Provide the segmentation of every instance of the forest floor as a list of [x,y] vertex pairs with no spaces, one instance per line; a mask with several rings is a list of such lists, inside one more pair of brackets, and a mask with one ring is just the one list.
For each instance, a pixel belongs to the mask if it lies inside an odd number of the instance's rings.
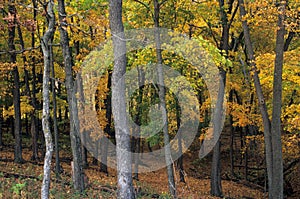
[[[43,161],[33,162],[30,160],[31,156],[30,148],[23,148],[23,157],[26,163],[20,164],[13,163],[13,145],[10,145],[0,148],[0,198],[10,199],[11,198],[40,198],[40,189],[42,181],[43,167]],[[60,154],[63,171],[58,179],[55,175],[54,170],[55,158],[52,162],[50,197],[55,198],[116,198],[116,171],[109,168],[109,175],[99,172],[99,165],[92,165],[92,157],[88,157],[89,167],[85,169],[85,173],[88,177],[87,189],[85,195],[74,193],[72,186],[70,161],[72,157],[68,146],[63,146]],[[185,177],[186,183],[179,182],[178,170],[175,178],[179,198],[189,198],[193,199],[210,198],[218,198],[210,196],[210,158],[209,156],[201,160],[198,157],[198,151],[190,151],[184,154],[184,161]],[[257,185],[244,180],[229,180],[227,173],[229,173],[229,159],[226,157],[222,159],[222,187],[224,198],[248,199],[253,198],[267,198],[263,187]],[[139,181],[134,180],[134,185],[139,194],[139,198],[170,198],[168,194],[168,190],[166,169],[162,169],[154,172],[139,174]]]

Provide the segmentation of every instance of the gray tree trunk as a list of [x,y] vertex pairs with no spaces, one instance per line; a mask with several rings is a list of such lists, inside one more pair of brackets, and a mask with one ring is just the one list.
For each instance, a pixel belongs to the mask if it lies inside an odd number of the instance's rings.
[[[81,146],[82,152],[82,162],[83,168],[87,168],[88,166],[87,154],[87,150],[85,146],[86,142],[87,131],[83,131],[85,132],[80,132],[82,133],[81,136],[82,142]],[[77,87],[79,95],[79,104],[85,104],[85,95],[84,95],[82,79],[81,73],[80,71],[77,75],[77,79],[78,79],[77,83]],[[82,109],[82,106],[79,106],[79,109]],[[79,110],[79,112],[83,111],[84,110]],[[78,49],[78,55],[79,53],[79,47]],[[96,158],[98,156],[97,154]],[[77,55],[77,52],[76,53]]]
[[[82,140],[81,148],[82,152],[82,162],[83,168],[87,168],[88,166],[88,161],[87,159],[88,155],[86,147],[85,148],[84,143],[86,143],[86,133],[88,132],[82,132],[81,138]],[[77,77],[79,81],[77,86],[81,103],[85,103],[84,96],[82,80],[81,73],[79,73],[78,72]],[[76,41],[74,45],[75,45],[75,54],[76,56],[79,55],[80,51],[80,45],[79,41]],[[73,24],[73,18],[72,16],[71,21]]]
[[[251,71],[253,71],[254,87],[255,85],[256,93],[258,99],[260,110],[262,116],[264,129],[264,138],[265,142],[266,158],[268,181],[269,190],[271,190],[272,182],[272,167],[273,169],[272,162],[272,151],[271,130],[271,125],[268,114],[262,89],[259,78],[255,61],[254,53],[250,37],[250,33],[249,28],[247,22],[247,20],[243,20],[242,25],[244,33],[244,37],[246,48],[249,66],[251,67]],[[246,11],[244,5],[244,0],[239,0],[240,15],[242,19],[246,17]]]
[[272,177],[273,179],[271,188],[272,188],[269,192],[269,198],[274,198],[283,199],[283,165],[282,154],[281,131],[281,117],[282,95],[282,79],[283,57],[285,45],[284,43],[285,27],[284,23],[285,13],[286,1],[280,1],[278,20],[278,25],[276,41],[276,46],[275,50],[276,54],[274,71],[273,90],[273,102],[272,121],[271,126],[272,140],[273,162]]
[[173,165],[173,161],[171,156],[171,152],[168,129],[168,115],[166,105],[165,94],[164,79],[164,75],[162,66],[163,62],[161,50],[160,32],[159,29],[160,25],[159,24],[160,4],[157,0],[153,0],[154,8],[154,25],[156,29],[155,32],[156,53],[157,63],[158,65],[157,70],[159,85],[159,97],[161,106],[163,121],[165,121],[164,127],[163,128],[164,140],[165,158],[167,166],[168,181],[169,189],[170,192],[173,198],[177,198],[176,187],[174,177]]
[[[221,174],[221,167],[220,146],[221,148],[220,137],[213,150],[212,166],[211,175],[211,195],[222,197]],[[226,77],[226,73],[224,69],[220,68],[220,85],[218,93],[218,97],[216,106],[214,114],[213,124],[214,128],[214,135],[219,135],[222,128],[220,125],[222,120],[223,107],[225,92]],[[226,13],[225,9],[225,5],[224,0],[219,0],[220,14],[222,25],[222,35],[219,48],[225,51],[224,57],[228,58],[229,42],[229,34],[230,24],[228,21],[227,14],[230,14],[232,9],[233,1],[229,1],[228,7],[230,8]],[[234,18],[235,13],[233,13]]]
[[[213,149],[212,167],[211,172],[211,195],[220,197],[222,196],[221,175],[220,146],[221,148],[220,138],[218,138],[218,140],[215,145]],[[221,67],[220,70],[220,76],[219,85],[220,85],[218,93],[218,97],[215,109],[214,108],[213,127],[214,135],[219,135],[221,131],[222,127],[221,124],[223,112],[223,107],[225,91],[226,73]],[[217,139],[214,136],[213,139]]]
[[79,127],[78,111],[77,106],[77,101],[75,96],[74,87],[73,73],[72,66],[72,58],[69,46],[69,37],[67,31],[66,13],[65,8],[65,4],[64,0],[58,0],[58,6],[60,26],[59,28],[60,34],[60,40],[62,48],[65,68],[66,82],[67,97],[68,101],[70,117],[70,134],[71,144],[73,159],[73,177],[74,189],[80,192],[83,192],[85,187],[84,182],[84,175],[82,162],[82,158],[81,143],[80,136],[78,131]]
[[[53,48],[51,45],[49,51],[50,49],[51,63],[51,85],[52,94],[53,110],[53,125],[54,137],[55,155],[55,172],[57,177],[58,177],[61,171],[60,161],[59,156],[59,145],[58,141],[59,139],[58,135],[58,131],[57,112],[57,103],[56,98],[55,79],[55,73],[53,61]],[[53,36],[51,39],[51,43],[53,40]]]
[[50,110],[50,98],[49,93],[50,71],[51,59],[49,42],[54,34],[55,28],[55,15],[53,9],[54,4],[53,0],[50,0],[47,6],[47,10],[46,10],[48,22],[49,22],[47,31],[45,33],[41,41],[41,43],[44,59],[43,85],[43,101],[42,122],[42,126],[44,134],[46,147],[46,152],[44,162],[44,173],[41,191],[41,199],[45,199],[49,198],[49,194],[51,167],[51,161],[52,157],[53,149],[52,137],[49,124]]
[[114,56],[114,67],[112,77],[112,110],[114,118],[115,129],[116,137],[117,163],[118,189],[118,199],[128,199],[135,198],[132,182],[132,159],[130,151],[130,134],[129,129],[127,125],[126,113],[125,92],[125,81],[122,77],[126,71],[126,44],[124,32],[124,28],[122,20],[122,0],[109,0],[109,13],[110,27],[112,35],[113,42]]
[[137,125],[136,133],[135,134],[136,138],[132,138],[135,140],[134,148],[134,154],[135,152],[134,161],[134,177],[132,177],[136,180],[139,180],[138,174],[138,170],[140,161],[140,143],[141,141],[140,136],[141,130],[140,126],[142,125],[142,108],[143,94],[144,92],[143,91],[145,80],[145,75],[142,68],[141,67],[137,67],[138,73],[138,81],[139,89],[137,95],[137,116],[136,114],[135,122]]

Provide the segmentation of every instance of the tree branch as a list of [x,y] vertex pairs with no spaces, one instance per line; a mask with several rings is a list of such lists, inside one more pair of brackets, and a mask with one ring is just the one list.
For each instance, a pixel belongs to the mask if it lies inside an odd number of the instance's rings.
[[41,47],[39,44],[39,46],[28,48],[27,48],[20,50],[6,51],[0,51],[0,55],[9,53],[10,55],[12,53],[17,54],[21,54],[25,52],[26,51],[32,51],[32,50],[40,48]]
[[228,23],[228,24],[229,29],[231,25],[237,12],[239,5],[238,3],[237,6],[236,6],[232,15],[229,22]]

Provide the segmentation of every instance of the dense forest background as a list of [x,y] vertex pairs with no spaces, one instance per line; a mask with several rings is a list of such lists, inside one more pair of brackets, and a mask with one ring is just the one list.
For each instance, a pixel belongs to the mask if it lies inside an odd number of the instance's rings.
[[[0,198],[201,198],[297,198],[300,194],[300,39],[300,0],[281,1],[267,0],[221,0],[217,1],[193,0],[75,0],[0,0],[0,149]],[[145,154],[164,149],[163,168],[151,170]],[[183,123],[197,121],[195,137],[189,145],[185,139],[191,131],[179,132]],[[137,88],[129,94],[122,75],[134,70],[136,77],[130,81]],[[163,64],[181,75],[171,87],[165,75],[168,71],[163,69]],[[151,82],[147,73],[149,66],[155,68],[158,84]],[[181,49],[182,54],[174,49],[166,47],[166,35],[170,36],[169,42]],[[142,47],[125,51],[135,44],[129,36],[138,38]],[[202,71],[209,71],[212,64],[216,70],[216,76],[204,76]],[[201,156],[201,148],[211,141],[212,146]],[[127,125],[126,113],[136,125],[135,129]],[[181,93],[189,103],[180,104],[179,95],[175,90]],[[115,157],[117,167],[110,167],[111,156]],[[183,155],[174,160],[171,155],[173,151]],[[210,57],[205,59],[199,55],[197,48]],[[115,155],[109,152],[111,142],[115,147]],[[128,35],[123,34],[124,30],[139,30]],[[208,82],[216,86],[214,96]],[[151,115],[155,107],[161,112],[157,115]],[[136,154],[121,153],[122,149]],[[141,172],[144,168],[150,168],[150,172]],[[200,56],[202,62],[197,65]],[[163,120],[165,125],[158,125]]]

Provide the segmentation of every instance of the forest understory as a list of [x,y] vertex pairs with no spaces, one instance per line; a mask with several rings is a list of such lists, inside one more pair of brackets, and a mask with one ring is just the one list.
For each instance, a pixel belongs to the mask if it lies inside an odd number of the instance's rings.
[[[30,139],[24,135],[23,153],[23,157],[25,161],[23,164],[17,164],[13,162],[14,157],[13,140],[11,134],[4,134],[4,140],[5,146],[0,147],[0,198],[6,199],[15,198],[40,198],[40,190],[43,172],[43,163],[42,152],[39,153],[41,161],[31,161],[32,153],[30,147]],[[83,194],[74,192],[71,179],[71,163],[72,157],[68,135],[64,133],[61,139],[62,144],[60,153],[62,172],[58,178],[55,174],[55,157],[52,161],[50,194],[50,198],[79,198],[116,198],[117,186],[116,170],[108,168],[108,175],[100,171],[99,162],[97,165],[93,164],[93,157],[89,155],[88,160],[89,165],[85,170],[87,187]],[[230,165],[229,148],[230,144],[228,131],[221,135],[222,148],[221,146],[222,186],[224,198],[231,199],[259,199],[268,198],[266,191],[264,174],[258,174],[259,169],[255,168],[249,169],[248,180],[245,179],[245,167],[239,166],[234,168],[235,175],[231,176]],[[185,183],[179,181],[178,169],[174,166],[174,170],[176,174],[175,179],[179,198],[186,199],[207,199],[220,198],[211,196],[210,191],[211,154],[203,159],[199,159],[199,142],[195,141],[187,153],[183,154],[184,160]],[[172,198],[168,193],[167,178],[167,174],[165,168],[152,172],[139,174],[139,180],[134,180],[134,187],[137,194],[138,198]],[[300,191],[300,166],[299,161],[289,169],[287,177],[288,183],[285,187],[289,192],[288,198],[298,198]],[[258,156],[254,157],[249,154],[249,167],[251,167],[250,161],[258,161]],[[240,139],[235,139],[236,146],[240,147]],[[235,156],[240,152],[236,151]],[[264,162],[261,156],[260,161]],[[239,162],[234,163],[239,165]]]

